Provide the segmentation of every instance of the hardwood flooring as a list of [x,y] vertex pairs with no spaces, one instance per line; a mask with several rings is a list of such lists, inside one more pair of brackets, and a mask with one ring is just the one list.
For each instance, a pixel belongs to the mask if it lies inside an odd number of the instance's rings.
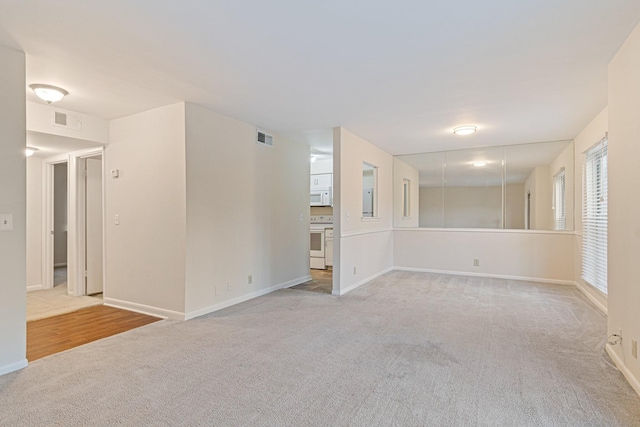
[[161,320],[155,317],[101,305],[83,309],[69,313],[38,320],[27,322],[27,360],[31,362],[46,356],[63,351]]

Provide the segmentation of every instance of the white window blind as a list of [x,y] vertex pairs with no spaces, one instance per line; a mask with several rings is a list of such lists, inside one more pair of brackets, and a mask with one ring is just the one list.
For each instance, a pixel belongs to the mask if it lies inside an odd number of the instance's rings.
[[554,230],[565,230],[566,226],[565,193],[565,169],[563,168],[554,176],[553,189],[553,199],[554,221]]
[[605,138],[585,152],[585,162],[583,170],[583,185],[584,189],[583,200],[583,240],[582,277],[585,281],[603,292],[607,294],[607,223],[608,219],[607,206],[608,202],[607,179],[608,175],[607,168],[607,139]]

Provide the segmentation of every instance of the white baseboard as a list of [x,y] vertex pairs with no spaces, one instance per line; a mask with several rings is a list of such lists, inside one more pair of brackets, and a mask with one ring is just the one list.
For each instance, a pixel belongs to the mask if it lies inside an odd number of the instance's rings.
[[26,287],[27,292],[32,291],[34,291],[43,289],[43,285],[41,284],[37,285],[33,285],[29,286]]
[[105,297],[103,301],[104,305],[122,309],[165,319],[180,320],[185,320],[184,314],[179,312],[132,302]]
[[431,273],[452,275],[476,277],[482,277],[504,279],[523,281],[528,281],[553,284],[566,285],[575,285],[575,282],[570,280],[565,280],[542,278],[519,276],[505,275],[482,273],[453,271],[429,269],[406,267],[399,267],[395,266],[393,270],[405,271],[409,271]]
[[640,382],[627,367],[626,365],[616,352],[614,350],[610,344],[606,344],[606,350],[618,369],[619,369],[635,391],[640,396]]
[[578,282],[574,282],[575,286],[601,311],[606,315],[608,315],[608,310],[607,306],[603,305],[602,302],[597,299],[588,288]]
[[351,285],[345,289],[341,289],[339,294],[332,292],[333,295],[340,296],[345,294],[361,286],[370,281],[371,281],[380,276],[394,270],[394,267],[390,267],[386,269],[357,282]]
[[190,312],[185,314],[185,320],[191,319],[217,311],[249,300],[254,298],[259,297],[278,290],[291,287],[305,282],[311,280],[311,276],[309,275],[295,279],[257,291],[239,296],[225,301]]
[[0,375],[4,375],[24,368],[27,367],[28,363],[27,358],[15,363],[3,366],[0,367]]

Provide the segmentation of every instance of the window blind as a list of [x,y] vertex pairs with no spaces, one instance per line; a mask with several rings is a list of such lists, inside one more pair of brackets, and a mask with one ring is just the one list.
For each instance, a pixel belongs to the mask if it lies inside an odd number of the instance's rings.
[[607,179],[608,175],[607,166],[607,150],[608,142],[606,138],[585,152],[585,161],[583,169],[583,240],[582,277],[585,281],[603,292],[607,294],[607,229],[608,215],[607,208],[608,202]]
[[553,199],[554,221],[554,230],[565,230],[566,228],[565,189],[565,169],[563,168],[554,176],[553,189]]

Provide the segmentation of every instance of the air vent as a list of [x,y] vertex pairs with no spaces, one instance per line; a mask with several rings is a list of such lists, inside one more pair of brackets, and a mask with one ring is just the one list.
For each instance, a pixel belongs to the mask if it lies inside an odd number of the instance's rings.
[[54,111],[52,124],[56,126],[62,127],[75,130],[82,131],[82,115],[70,114],[58,111]]
[[273,136],[265,133],[265,132],[258,130],[257,133],[257,143],[265,145],[272,147],[273,145]]

